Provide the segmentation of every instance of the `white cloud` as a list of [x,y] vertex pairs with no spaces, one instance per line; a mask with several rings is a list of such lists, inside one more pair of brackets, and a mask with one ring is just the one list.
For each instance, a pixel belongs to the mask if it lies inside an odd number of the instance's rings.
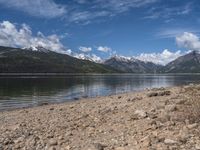
[[159,0],[108,0],[94,0],[90,1],[86,0],[74,0],[75,3],[76,1],[75,5],[70,4],[72,5],[70,6],[76,9],[71,9],[66,17],[69,22],[78,23],[80,23],[84,25],[87,24],[91,23],[93,21],[98,18],[98,21],[102,21],[103,17],[112,17],[117,15],[118,14],[124,13],[134,8],[137,8],[142,7],[156,2]]
[[82,23],[84,25],[91,23],[91,19],[92,20],[96,18],[99,18],[108,16],[111,14],[107,11],[100,11],[92,12],[85,10],[87,11],[76,11],[71,13],[68,18],[70,20],[68,20],[69,22]]
[[175,6],[171,7],[173,6],[168,6],[164,5],[162,6],[160,5],[156,7],[153,7],[146,12],[150,15],[148,15],[143,18],[147,19],[155,19],[162,18],[166,19],[165,22],[167,23],[173,21],[174,17],[178,16],[182,16],[187,15],[192,11],[193,7],[193,3],[189,2],[183,5]]
[[176,42],[178,46],[186,48],[190,50],[198,50],[199,52],[200,48],[200,40],[198,36],[192,33],[188,32],[185,32],[179,36],[176,37]]
[[92,51],[92,48],[90,47],[85,47],[81,46],[80,45],[79,50],[83,52],[88,52]]
[[33,16],[44,18],[52,18],[56,17],[61,16],[66,13],[66,10],[64,6],[57,4],[52,0],[0,0],[0,5],[4,6],[8,8],[13,8],[20,11],[23,11]]
[[36,47],[40,46],[53,51],[65,53],[65,48],[61,42],[60,41],[59,37],[56,35],[55,34],[46,36],[41,33],[42,32],[38,32],[36,36],[33,36],[31,29],[28,25],[24,24],[23,24],[19,27],[18,27],[14,24],[8,21],[2,21],[4,22],[0,22],[0,44],[1,46],[18,47],[22,48],[25,47],[27,48],[32,47]]
[[156,35],[157,37],[162,38],[175,38],[183,34],[183,33],[187,31],[188,32],[194,33],[198,33],[200,31],[199,29],[189,28],[167,28],[165,29],[161,29]]
[[108,0],[110,1],[104,0],[96,0],[97,5],[105,9],[106,8],[116,13],[121,13],[127,11],[131,8],[135,8],[144,6],[148,4],[154,3],[158,0]]
[[111,52],[112,50],[112,49],[106,46],[101,46],[97,47],[98,52],[99,51],[106,52]]
[[94,0],[90,1],[86,0],[71,0],[71,1],[64,4],[58,4],[56,0],[0,0],[0,5],[9,9],[13,9],[24,12],[28,14],[36,17],[45,18],[53,18],[62,16],[62,17],[66,19],[67,23],[73,23],[88,24],[98,18],[98,21],[102,20],[103,17],[112,17],[117,15],[128,11],[134,8],[137,8],[142,7],[156,2],[159,0],[104,0]]
[[164,49],[166,50],[162,50],[164,51],[160,53],[143,53],[138,56],[134,57],[137,59],[144,61],[152,62],[156,64],[166,65],[168,63],[183,55],[181,52],[181,51],[172,52],[167,49]]

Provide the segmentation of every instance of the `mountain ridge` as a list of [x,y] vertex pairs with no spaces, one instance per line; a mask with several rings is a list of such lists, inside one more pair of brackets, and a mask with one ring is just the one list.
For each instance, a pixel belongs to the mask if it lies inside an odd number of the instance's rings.
[[165,66],[163,67],[161,72],[170,73],[200,73],[200,53],[197,51],[193,51],[185,55],[179,57],[173,61],[169,63]]
[[88,60],[84,57],[81,59],[69,55],[56,52],[46,49],[42,47],[37,47],[23,48],[25,49],[6,47],[0,46],[0,73],[200,73],[200,53],[197,51],[193,51],[184,55],[179,57],[173,61],[170,62],[164,66],[150,62],[140,60],[133,57],[118,56],[118,55],[113,56],[101,63],[96,63],[88,58]]
[[112,57],[106,60],[104,63],[105,64],[112,67],[113,68],[119,68],[117,69],[127,73],[157,73],[157,72],[161,66],[162,65],[158,65],[151,62],[146,62],[136,59],[132,57],[128,57],[127,59],[127,57],[119,56],[116,56]]
[[115,73],[120,71],[105,65],[96,63],[86,60],[81,60],[70,56],[66,54],[62,54],[54,52],[49,50],[41,51],[36,51],[24,49],[16,48],[5,47],[1,46],[0,49],[0,73],[92,73]]

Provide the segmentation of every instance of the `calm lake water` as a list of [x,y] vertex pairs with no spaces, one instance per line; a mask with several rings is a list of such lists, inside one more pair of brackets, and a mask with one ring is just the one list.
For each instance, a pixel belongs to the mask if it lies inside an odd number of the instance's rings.
[[102,96],[133,91],[139,91],[148,88],[167,87],[177,85],[182,85],[190,83],[200,83],[200,74],[174,75],[141,75],[125,74],[119,75],[79,75],[53,76],[46,77],[38,76],[31,76],[9,77],[0,77],[0,111],[32,106],[37,106],[46,103],[59,103],[69,101],[77,100],[83,97],[89,97]]

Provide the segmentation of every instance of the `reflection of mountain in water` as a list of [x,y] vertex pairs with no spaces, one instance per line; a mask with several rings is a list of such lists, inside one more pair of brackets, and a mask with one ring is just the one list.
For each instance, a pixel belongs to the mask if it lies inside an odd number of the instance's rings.
[[53,103],[62,102],[77,99],[83,97],[90,97],[101,96],[132,91],[137,91],[142,90],[147,88],[162,87],[177,85],[185,84],[186,83],[200,81],[200,76],[196,75],[140,75],[124,74],[122,75],[90,75],[85,76],[81,75],[77,76],[67,76],[56,78],[51,77],[47,78],[36,77],[32,78],[0,78],[0,109],[21,107],[25,107],[31,105],[36,105],[40,104],[44,102]]

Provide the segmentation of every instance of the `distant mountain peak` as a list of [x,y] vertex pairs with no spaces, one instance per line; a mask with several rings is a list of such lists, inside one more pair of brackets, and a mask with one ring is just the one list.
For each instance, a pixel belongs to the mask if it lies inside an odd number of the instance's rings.
[[120,55],[115,55],[110,58],[113,58],[119,60],[130,60],[132,58]]
[[128,63],[138,62],[149,63],[151,63],[147,61],[143,61],[136,58],[132,56],[133,57],[128,57],[120,55],[115,55],[106,60],[113,59],[117,60],[115,61],[128,62],[126,63],[130,62]]
[[198,51],[190,51],[192,52],[185,54],[187,55],[184,55],[169,63],[164,67],[163,72],[172,73],[193,73],[200,72],[200,52]]
[[120,55],[115,55],[106,60],[113,59],[117,60],[115,61],[128,62],[135,62],[140,61],[133,57],[128,57]]
[[145,62],[137,59],[133,57],[128,57],[116,55],[108,59],[103,63],[112,67],[120,70],[124,72],[135,73],[153,73],[157,71],[160,66],[150,62]]
[[86,54],[82,53],[78,54],[79,53],[73,53],[71,56],[79,59],[93,61],[91,62],[101,63],[104,61],[99,57],[94,54]]

